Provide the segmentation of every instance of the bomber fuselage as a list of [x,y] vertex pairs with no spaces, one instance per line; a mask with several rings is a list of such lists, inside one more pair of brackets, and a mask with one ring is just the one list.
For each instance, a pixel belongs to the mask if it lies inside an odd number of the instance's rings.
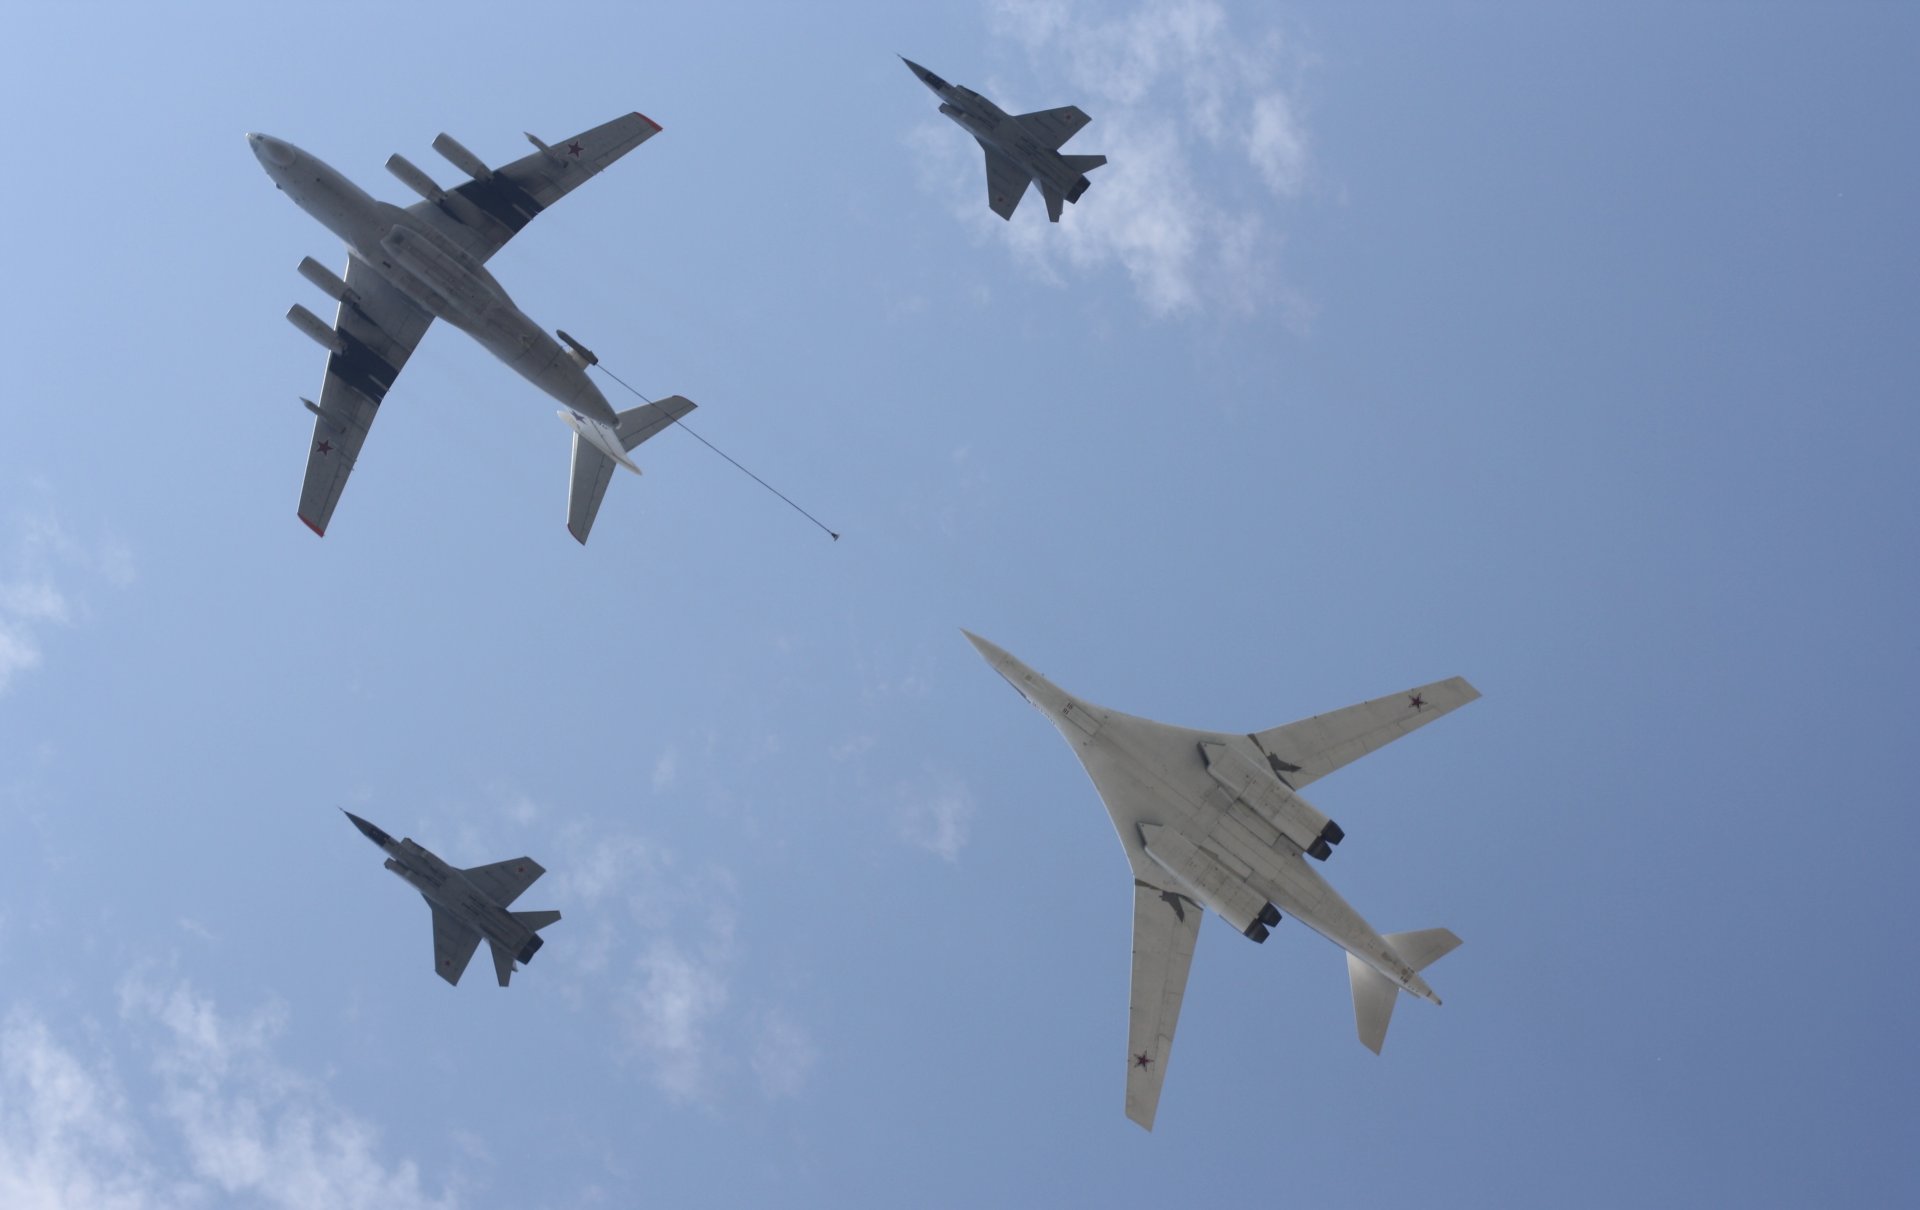
[[1107,808],[1136,876],[1164,886],[1170,875],[1184,893],[1257,940],[1264,938],[1268,904],[1313,929],[1413,995],[1440,1003],[1426,981],[1330,885],[1306,857],[1330,821],[1282,782],[1248,736],[1181,729],[1097,706],[1069,694],[1002,649],[968,635],[999,673],[1050,721],[1075,750]]

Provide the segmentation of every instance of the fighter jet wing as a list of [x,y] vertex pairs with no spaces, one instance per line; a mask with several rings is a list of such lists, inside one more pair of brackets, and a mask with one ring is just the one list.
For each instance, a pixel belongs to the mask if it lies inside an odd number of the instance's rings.
[[436,972],[451,985],[456,985],[482,938],[479,932],[449,915],[429,900],[433,923]]
[[527,857],[519,858],[467,869],[461,872],[474,886],[502,907],[508,906],[546,871],[538,863]]
[[344,349],[330,355],[320,396],[298,516],[317,533],[323,536],[383,398],[431,324],[433,318],[358,259],[350,256],[344,279],[351,300],[340,303],[333,328]]
[[1296,790],[1481,696],[1464,678],[1456,677],[1330,712],[1249,736],[1266,754],[1270,765]]
[[637,111],[551,145],[491,171],[484,179],[471,179],[451,190],[442,201],[420,201],[407,210],[430,224],[484,263],[537,215],[662,129]]
[[1022,199],[1031,179],[1027,172],[1008,157],[985,142],[981,142],[985,157],[990,208],[1004,219],[1009,219]]
[[1090,117],[1076,106],[1070,105],[1016,116],[1016,120],[1049,150],[1055,151],[1091,121]]
[[1152,1129],[1189,972],[1203,908],[1185,896],[1136,879],[1126,1095],[1126,1115],[1147,1130]]

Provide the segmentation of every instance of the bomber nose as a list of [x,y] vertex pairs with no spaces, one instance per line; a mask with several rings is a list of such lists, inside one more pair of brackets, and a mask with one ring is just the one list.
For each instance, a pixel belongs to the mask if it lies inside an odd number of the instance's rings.
[[295,157],[292,148],[284,142],[258,132],[249,132],[246,137],[256,156],[265,164],[283,168],[291,166]]

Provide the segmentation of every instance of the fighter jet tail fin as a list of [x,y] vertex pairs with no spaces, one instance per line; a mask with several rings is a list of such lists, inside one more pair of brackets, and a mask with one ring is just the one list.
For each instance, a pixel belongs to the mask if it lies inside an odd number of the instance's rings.
[[[616,466],[614,460],[576,429],[573,439],[569,497],[568,530],[581,544],[585,544]],[[622,446],[629,452],[698,406],[681,396],[676,395],[619,413],[619,427],[615,430]]]
[[1376,1055],[1380,1053],[1399,991],[1395,983],[1349,952],[1347,958],[1359,1040]]
[[496,970],[498,983],[502,988],[509,986],[515,963],[513,954],[498,944],[490,941],[490,948]]

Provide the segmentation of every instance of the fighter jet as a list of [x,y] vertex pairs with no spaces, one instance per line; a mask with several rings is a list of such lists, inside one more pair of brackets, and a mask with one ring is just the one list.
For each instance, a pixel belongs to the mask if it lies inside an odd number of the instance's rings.
[[1125,1104],[1128,1117],[1151,1131],[1203,911],[1211,909],[1253,941],[1262,943],[1286,912],[1346,951],[1359,1038],[1378,1054],[1399,992],[1441,1003],[1419,972],[1461,943],[1446,928],[1381,935],[1336,893],[1307,859],[1323,863],[1345,836],[1340,827],[1297,793],[1313,781],[1479,697],[1478,691],[1458,676],[1265,731],[1245,735],[1189,730],[1106,709],[1067,693],[993,643],[963,631],[976,649],[1071,743],[1107,807],[1132,869],[1134,881],[1133,955]]
[[528,964],[544,942],[536,933],[562,918],[558,911],[508,912],[507,907],[546,871],[527,856],[468,869],[456,869],[410,839],[395,840],[388,833],[358,816],[343,811],[360,832],[389,855],[383,865],[420,892],[432,911],[436,972],[451,985],[456,985],[483,937],[490,945],[500,987],[507,987],[516,963]]
[[1086,173],[1106,163],[1104,155],[1063,155],[1057,150],[1092,119],[1074,105],[1010,116],[993,102],[963,86],[950,84],[925,68],[901,57],[912,73],[941,98],[939,110],[977,139],[985,154],[990,209],[1009,221],[1031,181],[1038,181],[1051,221],[1060,221],[1064,202],[1076,202],[1089,186]]
[[296,303],[286,317],[330,354],[319,403],[301,400],[316,419],[298,515],[318,535],[325,531],[382,400],[435,317],[446,319],[563,405],[560,417],[574,431],[568,529],[584,545],[615,465],[639,472],[628,452],[696,406],[679,395],[617,414],[585,372],[598,358],[562,330],[550,336],[519,309],[483,264],[538,214],[662,129],[635,112],[551,146],[528,133],[536,152],[495,169],[443,132],[432,147],[471,179],[446,190],[401,155],[390,156],[386,168],[423,199],[404,209],[376,200],[322,161],[289,143],[257,132],[246,135],[255,155],[279,189],[348,244],[344,278],[306,257],[298,272],[339,303],[333,326]]

